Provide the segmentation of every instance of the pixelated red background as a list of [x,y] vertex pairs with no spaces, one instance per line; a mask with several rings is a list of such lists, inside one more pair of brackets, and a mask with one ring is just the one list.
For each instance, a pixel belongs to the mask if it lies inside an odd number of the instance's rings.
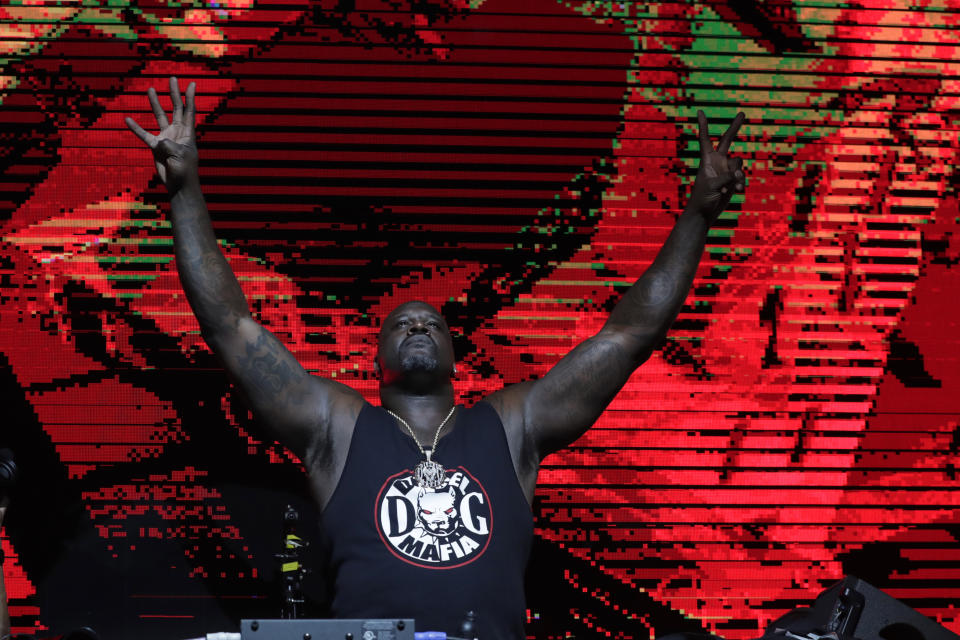
[[[857,575],[957,632],[960,577],[957,519],[959,242],[957,237],[958,5],[947,1],[902,11],[889,3],[645,3],[478,0],[133,2],[107,8],[24,0],[0,7],[0,223],[0,378],[5,399],[0,444],[15,451],[22,473],[1,535],[15,631],[52,633],[90,624],[105,637],[182,638],[235,628],[239,618],[277,615],[279,590],[273,558],[286,503],[315,519],[299,464],[277,444],[264,440],[201,337],[177,281],[164,195],[147,152],[122,124],[128,114],[152,126],[144,91],[173,75],[198,84],[198,133],[204,186],[217,234],[259,320],[277,334],[312,372],[349,383],[377,401],[371,369],[377,318],[405,299],[427,299],[441,308],[456,333],[460,401],[470,404],[499,386],[539,376],[576,343],[597,330],[620,294],[650,263],[681,208],[697,162],[695,109],[705,109],[716,136],[739,109],[748,115],[733,151],[745,160],[750,184],[712,231],[695,285],[665,345],[636,374],[589,433],[545,462],[536,499],[537,537],[528,578],[529,636],[649,638],[684,629],[746,639],[846,574]],[[309,584],[311,607],[325,598],[320,566]]]

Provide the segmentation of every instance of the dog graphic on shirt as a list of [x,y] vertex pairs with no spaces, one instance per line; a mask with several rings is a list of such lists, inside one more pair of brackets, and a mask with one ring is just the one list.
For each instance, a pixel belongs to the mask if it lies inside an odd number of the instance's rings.
[[439,537],[445,537],[455,532],[460,527],[460,517],[456,507],[457,495],[455,488],[448,486],[447,490],[442,490],[433,491],[421,488],[418,494],[417,503],[417,516],[420,526],[429,534]]
[[465,469],[460,467],[445,470],[445,482],[438,488],[423,487],[418,482],[413,471],[408,469],[387,478],[378,495],[375,513],[378,532],[391,553],[405,561],[424,568],[451,568],[471,562],[483,554],[491,538],[493,515],[489,498],[480,482]]

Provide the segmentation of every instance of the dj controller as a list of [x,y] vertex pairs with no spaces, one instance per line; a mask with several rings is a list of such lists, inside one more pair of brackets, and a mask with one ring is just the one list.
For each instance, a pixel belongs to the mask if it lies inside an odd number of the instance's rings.
[[428,631],[416,632],[414,619],[262,619],[258,620],[244,619],[241,623],[241,633],[213,633],[192,640],[477,640],[475,636],[468,638],[450,636],[443,632]]

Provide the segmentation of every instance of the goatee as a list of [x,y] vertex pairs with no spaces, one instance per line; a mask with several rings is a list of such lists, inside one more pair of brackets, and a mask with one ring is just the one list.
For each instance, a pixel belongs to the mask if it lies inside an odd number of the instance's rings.
[[439,363],[437,359],[420,353],[411,354],[403,358],[400,363],[402,371],[407,372],[416,372],[414,371],[431,372],[437,370]]

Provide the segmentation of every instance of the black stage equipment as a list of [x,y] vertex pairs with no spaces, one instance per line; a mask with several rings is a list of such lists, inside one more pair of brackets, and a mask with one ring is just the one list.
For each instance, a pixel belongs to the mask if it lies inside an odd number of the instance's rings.
[[810,608],[794,609],[769,625],[762,639],[768,640],[789,638],[795,640],[816,640],[825,636],[842,640],[960,640],[959,636],[913,609],[862,580],[848,575],[841,581],[821,593]]
[[280,562],[280,573],[282,577],[282,591],[283,603],[280,618],[285,619],[297,619],[303,615],[304,597],[302,590],[302,580],[309,571],[304,567],[301,557],[301,551],[310,544],[298,535],[299,513],[289,504],[284,514],[282,552],[275,554],[275,558]]
[[471,610],[461,625],[462,637],[450,636],[442,632],[416,632],[414,619],[280,619],[242,620],[239,640],[478,640],[476,633],[476,615]]
[[[823,591],[816,599],[811,607],[801,607],[788,612],[770,624],[759,640],[960,640],[960,636],[862,580],[848,575],[840,582]],[[718,637],[708,634],[680,632],[659,637],[658,640],[723,640]]]
[[309,619],[279,619],[251,620],[243,619],[241,623],[241,640],[415,640],[414,619],[347,619],[331,620]]
[[1,499],[14,484],[18,475],[18,471],[12,451],[3,447],[0,451],[0,497]]

